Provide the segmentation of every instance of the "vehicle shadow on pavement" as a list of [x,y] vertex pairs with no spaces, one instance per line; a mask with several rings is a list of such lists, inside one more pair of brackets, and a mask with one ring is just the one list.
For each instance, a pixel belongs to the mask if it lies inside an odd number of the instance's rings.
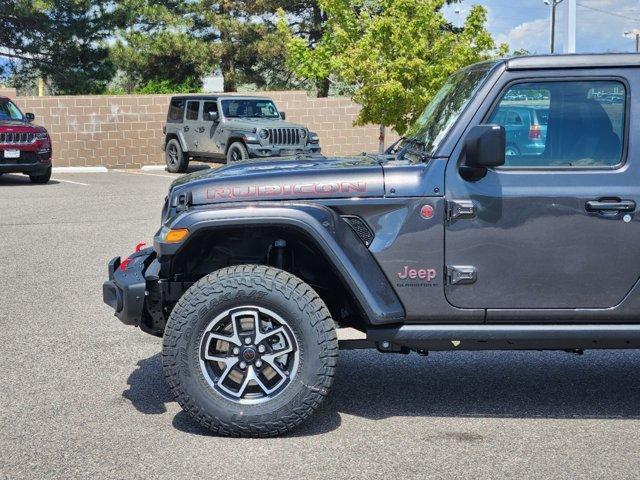
[[[340,426],[342,413],[374,420],[398,416],[419,417],[470,417],[612,419],[640,418],[640,351],[588,351],[582,356],[558,352],[440,352],[429,356],[381,354],[369,351],[341,351],[339,367],[331,394],[319,411],[307,422],[290,435],[295,436],[310,436],[330,432]],[[147,414],[161,414],[166,412],[166,404],[174,401],[163,377],[160,356],[157,354],[140,362],[128,380],[129,388],[122,394],[141,412]],[[176,429],[192,434],[211,435],[208,431],[195,424],[186,413],[180,412],[174,417],[173,424]]]
[[40,188],[57,184],[61,183],[53,179],[45,184],[34,184],[30,181],[29,177],[25,175],[13,174],[4,174],[0,176],[0,187],[11,186],[31,186],[35,188]]
[[[146,414],[163,414],[167,412],[167,404],[175,401],[164,379],[160,354],[156,354],[149,358],[139,361],[136,369],[132,372],[127,381],[129,387],[121,394],[140,412]],[[332,401],[327,401],[312,419],[291,433],[290,436],[308,436],[320,434],[336,429],[340,423],[340,418],[336,410],[331,407]],[[172,423],[175,428],[186,433],[209,436],[213,435],[211,431],[199,426],[186,412],[180,411],[174,418]]]

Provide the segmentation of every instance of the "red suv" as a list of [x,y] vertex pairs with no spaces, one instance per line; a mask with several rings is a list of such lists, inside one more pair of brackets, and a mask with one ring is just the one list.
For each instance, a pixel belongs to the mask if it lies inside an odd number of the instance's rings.
[[51,176],[52,145],[48,132],[44,127],[31,124],[35,117],[32,113],[23,114],[19,108],[8,98],[0,96],[0,176],[4,173],[22,173],[28,175],[33,183],[47,183]]

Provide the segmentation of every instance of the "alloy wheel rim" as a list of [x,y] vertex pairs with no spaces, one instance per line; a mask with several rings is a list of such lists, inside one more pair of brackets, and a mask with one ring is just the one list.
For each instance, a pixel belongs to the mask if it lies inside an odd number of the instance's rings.
[[215,317],[206,327],[200,341],[199,356],[201,371],[210,387],[219,394],[231,401],[242,404],[256,404],[271,400],[282,393],[291,382],[297,373],[299,361],[299,352],[295,335],[286,321],[273,311],[258,306],[244,306],[228,310]]
[[169,148],[169,161],[171,165],[175,165],[177,162],[177,148],[173,145],[172,144]]

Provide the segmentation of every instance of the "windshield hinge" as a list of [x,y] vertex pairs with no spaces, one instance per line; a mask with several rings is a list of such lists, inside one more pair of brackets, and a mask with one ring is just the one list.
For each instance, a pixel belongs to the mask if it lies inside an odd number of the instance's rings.
[[187,192],[178,195],[175,201],[176,212],[180,212],[188,209],[192,202],[192,196],[191,192]]
[[474,218],[476,215],[476,206],[472,200],[448,200],[447,203],[446,214],[447,220],[452,221],[450,220],[463,219]]

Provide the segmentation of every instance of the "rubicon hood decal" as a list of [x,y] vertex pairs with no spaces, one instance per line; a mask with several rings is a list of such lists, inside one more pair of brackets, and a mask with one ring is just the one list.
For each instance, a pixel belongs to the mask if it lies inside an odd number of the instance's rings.
[[188,175],[173,183],[172,196],[184,191],[190,191],[193,205],[203,204],[257,200],[281,200],[328,198],[371,197],[384,195],[383,169],[379,162],[369,157],[356,157],[352,158],[334,158],[259,160],[239,163],[194,175]]
[[367,193],[367,183],[363,181],[355,182],[336,182],[314,183],[298,183],[274,185],[269,184],[263,185],[245,185],[240,187],[232,186],[218,186],[205,189],[205,197],[212,200],[221,199],[232,199],[241,200],[255,198],[292,197],[309,196],[307,197],[325,196],[329,197],[342,196],[341,194],[349,193],[353,196],[360,196]]

